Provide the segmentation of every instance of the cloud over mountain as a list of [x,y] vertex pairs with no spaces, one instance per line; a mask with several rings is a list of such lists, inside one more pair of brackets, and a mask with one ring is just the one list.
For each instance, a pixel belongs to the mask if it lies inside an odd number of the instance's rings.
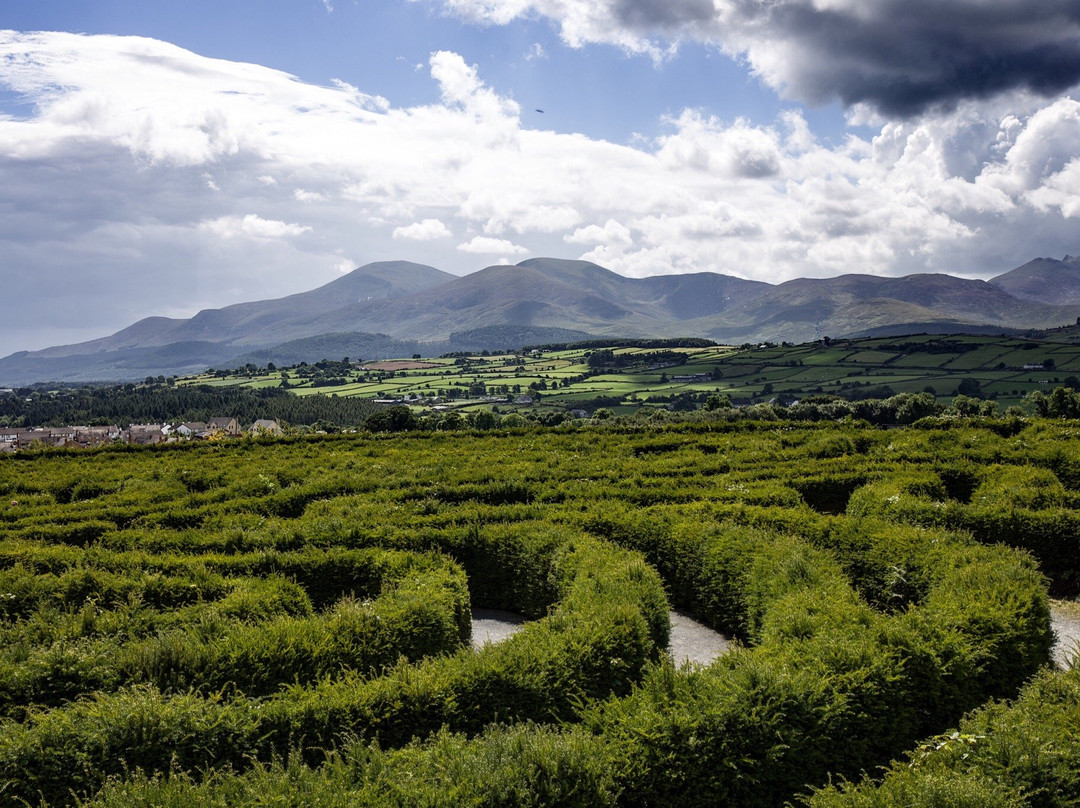
[[[1075,253],[1080,203],[1080,102],[1015,92],[905,119],[879,121],[876,135],[831,142],[816,138],[797,109],[764,123],[721,119],[700,110],[673,111],[661,137],[628,145],[527,126],[516,101],[502,94],[459,54],[437,50],[426,65],[438,95],[433,102],[404,107],[342,82],[318,86],[266,67],[205,57],[164,42],[147,38],[0,31],[0,85],[26,100],[25,114],[0,117],[0,174],[4,179],[4,215],[0,217],[0,284],[19,290],[20,300],[0,321],[0,353],[91,338],[148,314],[179,316],[240,301],[285,295],[331,280],[350,265],[404,257],[461,272],[481,253],[495,259],[550,254],[586,258],[632,277],[713,270],[769,281],[852,272],[894,275],[931,269],[971,275],[1002,269],[1034,255]],[[641,37],[646,29],[675,37],[716,28],[700,2],[664,10],[643,3],[459,3],[495,21],[510,14],[559,12],[580,36]],[[820,13],[857,14],[850,2],[819,0]],[[861,13],[877,20],[887,6],[867,0]],[[1066,40],[1073,17],[1055,0]],[[1049,22],[1033,13],[1031,43]],[[983,0],[975,11],[997,8],[1001,0]],[[70,299],[54,300],[56,288],[71,290]],[[32,329],[37,345],[20,341]]]

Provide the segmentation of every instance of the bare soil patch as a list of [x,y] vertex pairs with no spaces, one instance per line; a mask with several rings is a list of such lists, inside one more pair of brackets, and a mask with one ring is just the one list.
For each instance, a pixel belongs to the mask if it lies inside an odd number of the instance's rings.
[[[730,649],[730,639],[684,613],[672,611],[669,616],[671,628],[670,639],[670,652],[676,666],[689,662],[706,666]],[[1061,668],[1072,667],[1080,647],[1080,603],[1069,601],[1054,601],[1052,605],[1052,623],[1057,639],[1053,652],[1054,661]],[[478,649],[489,643],[499,643],[519,632],[527,620],[521,615],[511,612],[486,609],[472,609],[472,646]]]
[[507,611],[473,608],[472,613],[472,645],[474,649],[478,649],[489,643],[493,644],[506,640],[522,629],[526,620],[522,615]]

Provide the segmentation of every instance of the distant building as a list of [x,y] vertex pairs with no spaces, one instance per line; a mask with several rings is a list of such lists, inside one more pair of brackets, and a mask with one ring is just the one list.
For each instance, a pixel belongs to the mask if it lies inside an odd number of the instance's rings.
[[107,426],[80,426],[66,427],[71,433],[68,443],[77,445],[82,448],[87,448],[113,442],[121,438],[121,431],[119,426],[111,425]]
[[122,437],[126,442],[136,445],[153,445],[165,442],[168,435],[165,426],[157,424],[131,424]]
[[211,418],[207,425],[207,431],[211,433],[216,433],[221,434],[227,437],[238,437],[242,436],[243,432],[239,424],[235,418],[226,417]]
[[705,373],[697,373],[699,374],[685,375],[676,375],[670,378],[672,382],[702,382],[709,381],[709,374]]
[[266,419],[258,419],[249,427],[248,432],[254,434],[265,434],[278,435],[282,434],[282,430],[279,424],[276,420]]
[[210,432],[207,424],[203,422],[184,422],[175,427],[172,432],[178,435],[188,438],[200,438],[204,437]]
[[40,428],[36,429],[16,429],[14,436],[15,449],[25,449],[37,444],[44,446],[58,447],[66,445],[72,438],[73,434],[70,428],[61,428],[53,429]]

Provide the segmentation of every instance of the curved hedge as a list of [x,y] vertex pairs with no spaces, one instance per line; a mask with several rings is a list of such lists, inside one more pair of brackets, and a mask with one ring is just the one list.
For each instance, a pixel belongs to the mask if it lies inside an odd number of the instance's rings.
[[[1077,514],[1073,452],[1042,427],[1007,436],[961,429],[879,431],[776,423],[767,425],[541,433],[359,438],[100,455],[108,471],[76,494],[64,455],[21,460],[16,483],[0,458],[0,490],[19,491],[20,503],[0,507],[0,571],[38,599],[8,615],[0,636],[23,639],[32,657],[33,636],[62,638],[82,624],[121,626],[132,638],[123,651],[163,642],[178,659],[198,658],[177,641],[182,626],[231,626],[218,675],[197,664],[170,678],[139,677],[50,709],[32,706],[0,727],[0,795],[64,805],[82,797],[109,806],[206,804],[535,805],[782,805],[835,778],[858,779],[989,699],[1012,697],[1048,659],[1052,638],[1043,575],[1031,557],[974,530],[980,514]],[[281,688],[248,680],[258,646],[256,628],[332,619],[341,595],[396,597],[446,560],[445,607],[420,592],[408,612],[458,643],[469,635],[465,585],[473,605],[514,609],[533,619],[514,639],[482,649],[394,662],[395,639],[379,663],[356,670],[281,667],[295,680]],[[668,599],[742,642],[708,668],[675,669],[665,658]],[[179,599],[171,612],[147,609],[123,587]],[[97,619],[64,593],[102,593]],[[308,658],[331,652],[337,628],[323,631]],[[184,602],[187,579],[206,594]]]
[[811,808],[929,808],[933,806],[990,806],[1064,808],[1080,802],[1080,666],[1063,673],[1044,672],[1024,689],[1014,704],[996,702],[968,716],[957,729],[926,740],[909,753],[907,761],[893,764],[881,783],[842,784],[817,792],[809,801]]
[[[687,569],[701,616],[747,640],[752,647],[728,655],[707,669],[680,676],[670,669],[655,671],[630,698],[599,706],[589,724],[613,745],[623,805],[695,805],[703,801],[752,806],[777,805],[795,796],[805,784],[824,782],[831,775],[852,776],[903,751],[916,738],[938,730],[986,699],[1010,695],[1047,660],[1053,642],[1047,601],[1038,570],[1006,549],[974,546],[947,534],[898,529],[884,524],[862,523],[838,528],[831,542],[844,547],[846,565],[862,569],[860,585],[880,589],[888,582],[874,579],[875,566],[887,574],[901,566],[925,585],[892,613],[873,610],[857,591],[834,550],[772,532],[732,525],[699,531],[697,569]],[[866,546],[857,550],[851,536],[862,538]],[[684,548],[691,542],[685,531],[678,542]]]
[[1059,594],[1075,594],[1080,586],[1080,513],[1067,506],[1068,494],[1054,472],[1046,468],[993,465],[978,472],[965,502],[951,497],[944,478],[949,475],[928,470],[889,475],[854,492],[847,506],[847,513],[854,516],[875,516],[892,521],[968,532],[981,542],[988,544],[1002,543],[1031,551]]
[[[0,663],[0,714],[21,716],[29,706],[54,706],[87,693],[112,691],[142,681],[169,692],[191,689],[264,695],[297,681],[312,681],[350,671],[371,675],[405,657],[415,659],[454,651],[469,640],[468,592],[462,571],[442,556],[377,550],[258,554],[246,556],[154,556],[106,551],[68,554],[69,567],[54,553],[37,554],[31,545],[0,559],[20,561],[0,573],[9,618],[24,618],[0,633],[6,644]],[[31,571],[39,561],[58,572]],[[48,618],[66,606],[66,620]],[[313,614],[313,603],[324,610]]]
[[[444,727],[474,733],[493,721],[557,721],[572,718],[585,702],[628,690],[667,641],[667,606],[659,579],[638,556],[581,536],[546,530],[532,534],[502,533],[496,541],[502,548],[517,543],[515,551],[491,556],[512,559],[502,569],[490,564],[489,586],[499,579],[512,588],[550,590],[550,615],[529,625],[521,634],[500,645],[410,665],[403,661],[373,679],[355,675],[319,680],[316,675],[266,699],[205,697],[192,691],[171,695],[154,686],[121,689],[53,710],[30,710],[23,723],[7,723],[0,734],[0,777],[13,797],[65,805],[73,795],[91,793],[108,777],[138,768],[145,771],[196,770],[212,766],[247,767],[255,760],[270,761],[293,750],[310,750],[314,761],[346,739],[362,737],[395,747]],[[541,573],[529,583],[516,574],[521,563]],[[242,558],[218,563],[236,570],[255,562]],[[492,540],[474,532],[471,551]],[[532,591],[532,609],[540,608],[541,591]],[[288,565],[279,558],[273,569]],[[347,551],[358,556],[369,551]]]

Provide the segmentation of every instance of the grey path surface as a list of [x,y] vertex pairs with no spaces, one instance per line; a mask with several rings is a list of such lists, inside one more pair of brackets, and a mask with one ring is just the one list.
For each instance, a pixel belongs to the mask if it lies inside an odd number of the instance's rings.
[[473,608],[472,613],[472,647],[478,649],[489,643],[497,643],[509,638],[523,627],[525,619],[522,615],[505,611]]
[[1074,664],[1078,643],[1080,643],[1080,605],[1073,603],[1054,603],[1051,607],[1052,623],[1057,639],[1054,651],[1054,659],[1058,666],[1064,668],[1070,667]]
[[[674,611],[670,613],[671,626],[670,649],[676,665],[681,665],[686,661],[707,664],[727,650],[728,642],[722,635],[686,615]],[[523,627],[525,620],[521,615],[510,612],[486,609],[472,609],[473,626],[472,637],[472,646],[478,649],[489,643],[497,643],[510,637]]]
[[[672,611],[670,615],[670,650],[676,666],[689,662],[707,665],[728,650],[729,642],[727,638],[683,613]],[[1061,667],[1070,667],[1080,645],[1080,604],[1056,602],[1052,607],[1052,621],[1057,640],[1054,650],[1054,660]],[[472,609],[473,626],[472,643],[474,648],[505,640],[521,629],[526,621],[521,615],[509,612],[485,609]]]
[[726,637],[683,613],[672,611],[669,616],[671,629],[669,646],[675,665],[680,666],[687,662],[697,663],[707,665],[728,650],[729,642]]

